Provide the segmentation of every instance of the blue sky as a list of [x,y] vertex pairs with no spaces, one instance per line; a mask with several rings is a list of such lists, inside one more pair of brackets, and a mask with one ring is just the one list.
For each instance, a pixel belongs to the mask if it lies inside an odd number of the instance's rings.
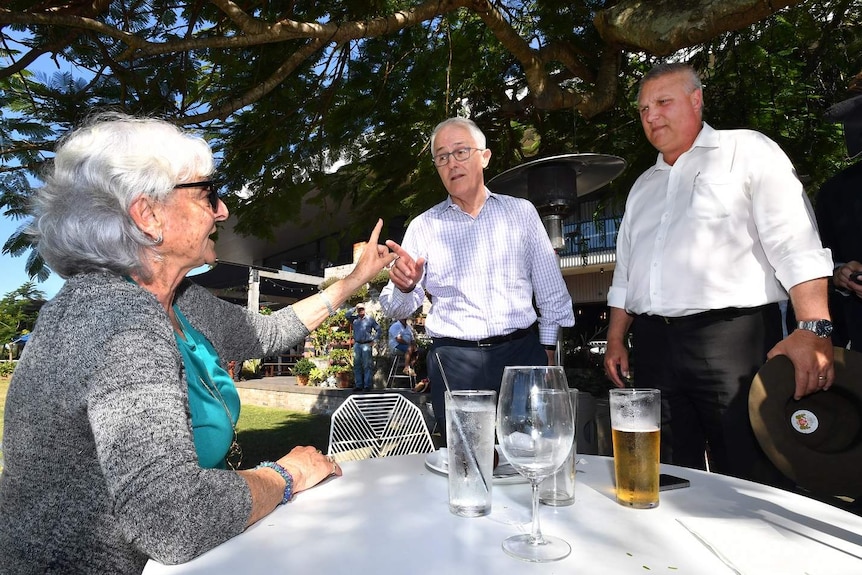
[[[18,288],[30,279],[24,268],[28,254],[17,257],[7,255],[0,256],[0,297]],[[36,287],[45,293],[46,298],[50,299],[62,287],[64,280],[56,274],[52,274],[47,281],[42,283],[36,282]],[[16,220],[4,216],[0,218],[0,245],[2,245],[23,222],[23,220]]]
[[[26,282],[30,281],[25,269],[28,252],[19,257],[12,257],[8,255],[0,255],[0,297],[18,288]],[[52,74],[63,70],[58,68],[57,62],[66,62],[61,60],[54,61],[45,54],[27,68],[35,73]],[[0,212],[0,246],[5,243],[14,231],[23,224],[25,220],[17,220],[7,217]],[[53,273],[46,282],[39,283],[36,279],[36,288],[44,292],[47,299],[53,297],[63,284],[64,280]],[[26,51],[26,48],[12,41],[9,48]],[[79,75],[83,73],[80,69],[74,68],[75,75]],[[30,182],[34,185],[39,185],[38,182]],[[7,109],[2,113],[10,113]],[[65,65],[71,70],[71,66]]]

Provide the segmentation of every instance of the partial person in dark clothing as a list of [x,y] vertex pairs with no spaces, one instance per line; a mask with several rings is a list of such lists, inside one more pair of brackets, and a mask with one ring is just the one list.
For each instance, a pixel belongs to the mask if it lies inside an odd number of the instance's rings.
[[[815,199],[815,213],[823,245],[831,249],[834,268],[830,292],[830,303],[835,321],[833,340],[835,345],[862,351],[862,276],[855,276],[862,271],[862,196],[862,161],[858,161],[834,176],[824,183]],[[843,122],[848,155],[852,159],[862,157],[862,94],[833,106],[827,111],[826,120]]]

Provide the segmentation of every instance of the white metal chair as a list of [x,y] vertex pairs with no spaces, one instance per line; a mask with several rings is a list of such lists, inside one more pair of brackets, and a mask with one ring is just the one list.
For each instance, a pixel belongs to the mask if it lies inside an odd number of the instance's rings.
[[411,454],[434,452],[434,446],[425,421],[420,409],[400,394],[388,393],[384,394],[367,394],[351,396],[332,413],[328,454],[339,462]]

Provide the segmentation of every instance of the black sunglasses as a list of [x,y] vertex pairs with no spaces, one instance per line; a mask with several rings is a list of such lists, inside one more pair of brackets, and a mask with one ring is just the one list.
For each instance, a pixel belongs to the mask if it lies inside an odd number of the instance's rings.
[[192,182],[175,185],[173,189],[186,188],[199,188],[206,189],[208,194],[208,199],[213,211],[216,212],[218,209],[219,198],[218,191],[219,184],[214,180],[206,180],[204,181]]

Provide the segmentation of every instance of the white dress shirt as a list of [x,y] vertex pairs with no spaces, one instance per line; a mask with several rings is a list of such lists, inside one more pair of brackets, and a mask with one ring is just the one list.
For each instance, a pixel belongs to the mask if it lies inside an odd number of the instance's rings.
[[801,282],[832,275],[831,251],[821,246],[812,209],[789,159],[774,141],[752,130],[715,130],[705,123],[691,149],[682,154],[672,167],[659,155],[657,163],[640,176],[630,191],[617,240],[616,267],[607,303],[632,313],[679,317],[710,310],[732,307],[748,308],[788,299],[787,290]]
[[408,226],[401,246],[414,258],[425,257],[425,275],[412,293],[403,293],[390,281],[381,293],[380,303],[389,317],[406,317],[421,305],[427,292],[432,304],[425,326],[430,337],[447,337],[473,341],[508,334],[518,329],[530,327],[537,319],[533,297],[539,310],[539,334],[541,343],[551,345],[557,342],[558,326],[574,326],[572,303],[560,270],[559,262],[535,207],[528,200],[492,193],[486,189],[486,201],[476,218],[464,212],[449,198],[421,214]]

